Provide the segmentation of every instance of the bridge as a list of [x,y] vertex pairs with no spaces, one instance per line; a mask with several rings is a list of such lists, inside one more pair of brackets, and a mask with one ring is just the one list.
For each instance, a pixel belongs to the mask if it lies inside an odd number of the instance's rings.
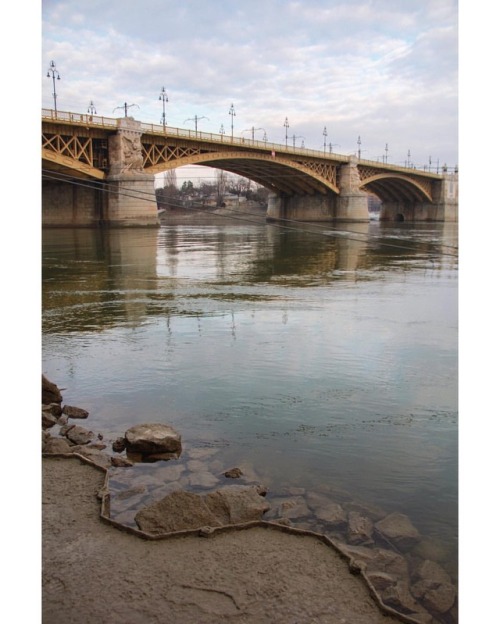
[[131,117],[115,118],[42,109],[42,224],[46,226],[138,226],[159,225],[154,192],[154,175],[184,165],[203,165],[225,170],[250,179],[270,190],[267,219],[292,219],[302,221],[368,221],[368,194],[374,194],[382,200],[381,219],[399,221],[456,221],[458,212],[458,173],[436,173],[343,155],[250,139],[144,123]]

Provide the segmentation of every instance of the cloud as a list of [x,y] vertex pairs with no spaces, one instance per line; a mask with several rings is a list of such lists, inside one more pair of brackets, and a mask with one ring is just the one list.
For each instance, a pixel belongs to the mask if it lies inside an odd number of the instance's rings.
[[[284,141],[283,121],[288,116],[291,133],[304,136],[306,147],[321,147],[325,125],[333,143],[340,144],[343,150],[355,151],[357,136],[366,136],[366,158],[378,158],[387,141],[394,146],[394,158],[403,159],[409,146],[421,162],[432,153],[453,164],[457,162],[457,24],[458,12],[456,0],[429,1],[363,0],[352,2],[329,0],[254,0],[250,2],[191,0],[146,0],[142,2],[90,0],[84,6],[57,0],[43,2],[43,64],[55,60],[62,77],[57,91],[60,109],[83,111],[92,98],[100,115],[115,116],[114,110],[125,102],[138,104],[141,121],[159,123],[162,108],[157,98],[163,85],[168,93],[167,123],[183,126],[186,119],[205,116],[202,130],[214,132],[230,125],[229,106],[234,102],[238,133],[253,126],[265,128],[270,141]],[[46,79],[42,91],[43,106],[51,107],[51,86]]]

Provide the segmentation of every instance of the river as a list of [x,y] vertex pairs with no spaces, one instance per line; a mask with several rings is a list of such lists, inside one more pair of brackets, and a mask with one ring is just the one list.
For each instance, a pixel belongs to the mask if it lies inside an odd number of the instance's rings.
[[440,562],[456,580],[458,540],[458,296],[457,224],[292,224],[285,226],[254,220],[213,218],[165,225],[157,229],[46,229],[42,239],[43,299],[42,371],[63,390],[64,403],[85,408],[91,413],[85,425],[110,440],[123,435],[128,427],[143,422],[165,422],[180,432],[185,448],[210,448],[223,467],[244,466],[268,486],[269,496],[292,488],[325,491],[330,487],[368,505],[407,514],[416,527],[442,554]]

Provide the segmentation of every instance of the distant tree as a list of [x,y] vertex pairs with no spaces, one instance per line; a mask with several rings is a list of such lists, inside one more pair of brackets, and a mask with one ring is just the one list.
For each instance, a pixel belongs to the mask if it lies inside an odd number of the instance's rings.
[[216,185],[216,200],[217,206],[224,206],[224,197],[226,193],[226,189],[228,181],[228,174],[224,170],[220,170],[217,172]]
[[192,195],[194,191],[194,186],[192,180],[187,180],[189,181],[184,181],[181,187],[181,194],[184,195]]
[[174,209],[178,207],[180,203],[179,200],[179,190],[177,186],[176,170],[170,170],[163,173],[163,187],[156,190],[156,194],[157,204],[159,209]]

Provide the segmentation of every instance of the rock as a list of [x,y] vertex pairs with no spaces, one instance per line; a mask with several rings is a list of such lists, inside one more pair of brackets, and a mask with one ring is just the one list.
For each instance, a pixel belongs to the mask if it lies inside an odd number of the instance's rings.
[[347,523],[347,515],[346,513],[340,504],[333,502],[327,497],[316,493],[311,493],[307,495],[307,502],[317,518],[337,528],[343,526]]
[[62,409],[60,404],[56,403],[51,403],[47,405],[42,404],[42,411],[44,411],[52,414],[55,416],[60,416],[62,413]]
[[236,478],[240,478],[243,474],[243,473],[240,468],[235,467],[223,473],[226,478],[232,478],[232,479]]
[[65,435],[70,441],[77,445],[85,445],[89,443],[94,437],[94,433],[82,427],[76,425],[69,428]]
[[47,429],[53,427],[56,423],[57,425],[58,418],[50,412],[48,411],[42,410],[42,427],[43,429]]
[[422,612],[423,608],[416,602],[409,589],[408,583],[404,580],[399,579],[396,584],[388,586],[385,590],[380,593],[381,598],[385,604],[405,613],[412,613]]
[[215,527],[230,524],[238,524],[254,520],[261,519],[263,513],[269,509],[269,505],[257,492],[256,488],[241,486],[228,486],[217,491],[202,495],[184,491],[175,491],[169,494],[161,500],[139,511],[135,517],[135,521],[141,530],[154,534],[160,534],[190,529],[200,529],[204,527]]
[[415,571],[414,575],[416,579],[430,581],[436,584],[451,583],[451,577],[440,565],[433,561],[429,560],[426,560],[421,563]]
[[114,452],[119,453],[123,452],[125,450],[126,446],[126,442],[124,437],[118,437],[112,444],[112,448]]
[[219,483],[219,479],[211,473],[207,471],[197,472],[189,475],[187,479],[190,486],[197,487],[206,488],[206,489],[215,487]]
[[126,458],[114,456],[112,456],[111,459],[111,465],[115,467],[130,467],[134,466],[134,463]]
[[270,505],[259,492],[259,487],[247,486],[232,485],[223,487],[213,494],[215,498],[216,494],[221,497],[228,509],[229,517],[229,524],[238,524],[261,519],[263,514],[270,509]]
[[412,587],[412,592],[422,603],[426,608],[437,613],[444,614],[452,608],[455,602],[457,593],[455,587],[449,583],[434,585],[428,581],[420,581]]
[[355,544],[372,544],[373,542],[372,536],[373,532],[373,523],[369,518],[362,516],[359,512],[351,511],[348,515],[348,533],[347,537],[349,542]]
[[376,530],[386,539],[402,550],[406,550],[410,549],[417,544],[420,539],[420,535],[418,531],[414,526],[406,515],[399,513],[392,513],[375,524]]
[[42,374],[42,397],[41,402],[44,406],[53,403],[62,403],[62,397],[61,393],[56,384],[51,382]]
[[51,437],[44,445],[42,449],[44,453],[57,454],[61,454],[72,453],[73,448],[66,439],[62,438],[57,438]]
[[278,502],[278,507],[275,514],[277,517],[286,518],[291,520],[295,520],[299,518],[310,516],[311,512],[304,498],[299,496],[297,496],[275,501]]
[[64,405],[63,410],[62,408],[62,413],[66,415],[70,418],[79,419],[83,419],[88,418],[89,412],[81,408],[67,405]]
[[159,482],[174,482],[178,481],[184,472],[184,468],[182,464],[172,464],[168,464],[154,470]]
[[418,580],[411,588],[413,595],[420,600],[421,600],[425,607],[437,613],[444,614],[452,608],[456,599],[456,589],[451,582],[451,578],[445,570],[438,564],[430,560],[426,560],[417,568],[415,576]]
[[151,534],[160,534],[184,530],[201,528],[205,526],[219,526],[223,524],[206,504],[203,496],[194,493],[183,491],[174,491],[159,501],[139,511],[135,516],[135,521],[141,530]]
[[125,443],[127,450],[133,453],[140,453],[143,455],[147,455],[169,453],[179,456],[182,450],[181,441],[181,437],[172,427],[162,424],[151,424],[145,423],[133,427],[127,430],[125,434]]

